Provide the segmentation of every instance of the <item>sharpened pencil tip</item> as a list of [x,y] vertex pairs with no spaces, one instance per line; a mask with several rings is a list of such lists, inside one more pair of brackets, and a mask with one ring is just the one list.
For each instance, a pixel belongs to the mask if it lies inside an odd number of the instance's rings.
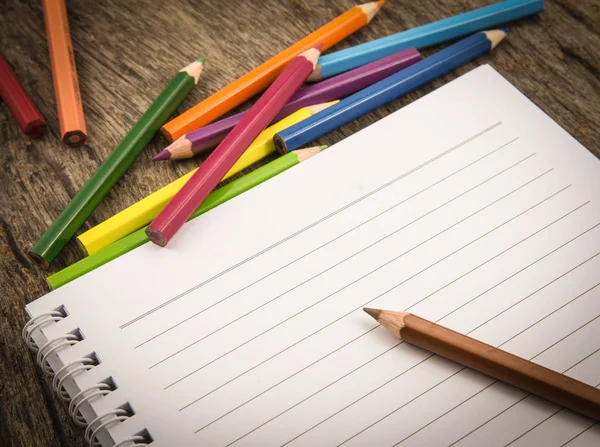
[[206,60],[205,57],[201,57],[197,59],[196,60],[196,61],[203,64],[205,61]]
[[489,50],[493,50],[506,36],[507,32],[501,29],[495,29],[497,30],[492,30],[484,31],[484,33],[489,41],[491,42],[491,49]]
[[369,308],[363,308],[363,312],[364,311],[373,318],[374,318],[377,322],[381,313],[381,310]]
[[367,23],[369,23],[382,7],[385,3],[385,0],[380,0],[378,1],[365,4],[358,6],[358,7],[362,9],[363,13],[366,15],[367,19]]
[[319,149],[322,151],[324,150],[329,146],[327,145],[322,145],[320,147],[319,145]]
[[157,154],[151,159],[154,161],[166,160],[170,159],[171,155],[170,152],[165,149],[166,150],[163,150]]

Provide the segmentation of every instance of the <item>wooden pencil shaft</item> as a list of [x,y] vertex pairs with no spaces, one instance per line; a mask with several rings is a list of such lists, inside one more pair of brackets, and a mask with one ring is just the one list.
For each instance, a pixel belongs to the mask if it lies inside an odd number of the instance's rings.
[[114,149],[31,250],[30,255],[35,261],[44,266],[51,262],[108,193],[114,185],[123,175],[143,150],[152,137],[175,110],[195,85],[195,77],[184,71],[180,71],[153,103],[115,149]]
[[46,131],[46,123],[39,111],[28,95],[4,57],[0,53],[0,96],[17,122],[22,132],[31,138],[35,138],[40,136]]
[[354,7],[255,68],[163,126],[162,133],[170,143],[185,134],[201,127],[213,121],[265,89],[272,83],[294,57],[318,44],[322,44],[324,51],[367,24],[385,2],[381,1]]
[[403,326],[399,330],[398,336],[405,341],[517,387],[592,418],[600,421],[600,390],[559,373],[474,339],[412,314],[406,314],[403,319]]
[[42,0],[50,59],[52,68],[53,80],[62,139],[64,143],[73,146],[79,146],[85,142],[87,134],[74,57],[65,2],[64,0]]
[[240,157],[252,142],[274,117],[306,79],[314,68],[314,64],[320,52],[320,48],[311,48],[297,57],[288,65],[282,73],[252,107],[209,157],[205,161],[182,188],[151,223],[146,231],[151,242],[164,247],[174,235]]

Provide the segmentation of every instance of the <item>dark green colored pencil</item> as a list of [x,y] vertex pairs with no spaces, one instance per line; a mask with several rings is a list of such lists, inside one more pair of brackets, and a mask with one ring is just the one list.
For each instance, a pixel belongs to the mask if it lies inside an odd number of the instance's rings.
[[141,153],[153,136],[175,111],[178,106],[197,83],[203,67],[204,57],[181,69],[177,74],[129,132],[112,152],[29,252],[29,256],[37,263],[45,267],[54,259],[117,182]]

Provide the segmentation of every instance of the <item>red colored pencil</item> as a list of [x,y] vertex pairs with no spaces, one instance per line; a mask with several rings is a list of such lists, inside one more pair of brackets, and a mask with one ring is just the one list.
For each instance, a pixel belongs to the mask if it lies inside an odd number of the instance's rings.
[[36,138],[42,135],[46,129],[46,123],[43,117],[22,86],[6,61],[0,53],[0,97],[2,98],[24,134],[31,138]]
[[173,236],[214,188],[256,137],[272,120],[313,71],[320,53],[321,45],[300,54],[293,60],[205,161],[182,188],[165,207],[146,229],[146,233],[151,242],[164,247]]

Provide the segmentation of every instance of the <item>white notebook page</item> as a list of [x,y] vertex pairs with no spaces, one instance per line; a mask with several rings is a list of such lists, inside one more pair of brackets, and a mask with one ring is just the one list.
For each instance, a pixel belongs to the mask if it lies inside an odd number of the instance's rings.
[[600,427],[588,419],[396,339],[361,311],[364,306],[412,312],[597,387],[600,382],[600,164],[593,156],[489,66],[482,66],[337,144],[321,154],[187,224],[166,249],[147,244],[27,306],[33,316],[63,305],[70,316],[43,329],[45,338],[53,338],[79,328],[85,340],[58,353],[63,364],[95,351],[102,364],[76,377],[80,389],[112,376],[117,390],[92,402],[97,414],[128,403],[136,413],[131,419],[108,428],[115,442],[147,428],[156,445],[247,446],[477,446],[600,445]]

